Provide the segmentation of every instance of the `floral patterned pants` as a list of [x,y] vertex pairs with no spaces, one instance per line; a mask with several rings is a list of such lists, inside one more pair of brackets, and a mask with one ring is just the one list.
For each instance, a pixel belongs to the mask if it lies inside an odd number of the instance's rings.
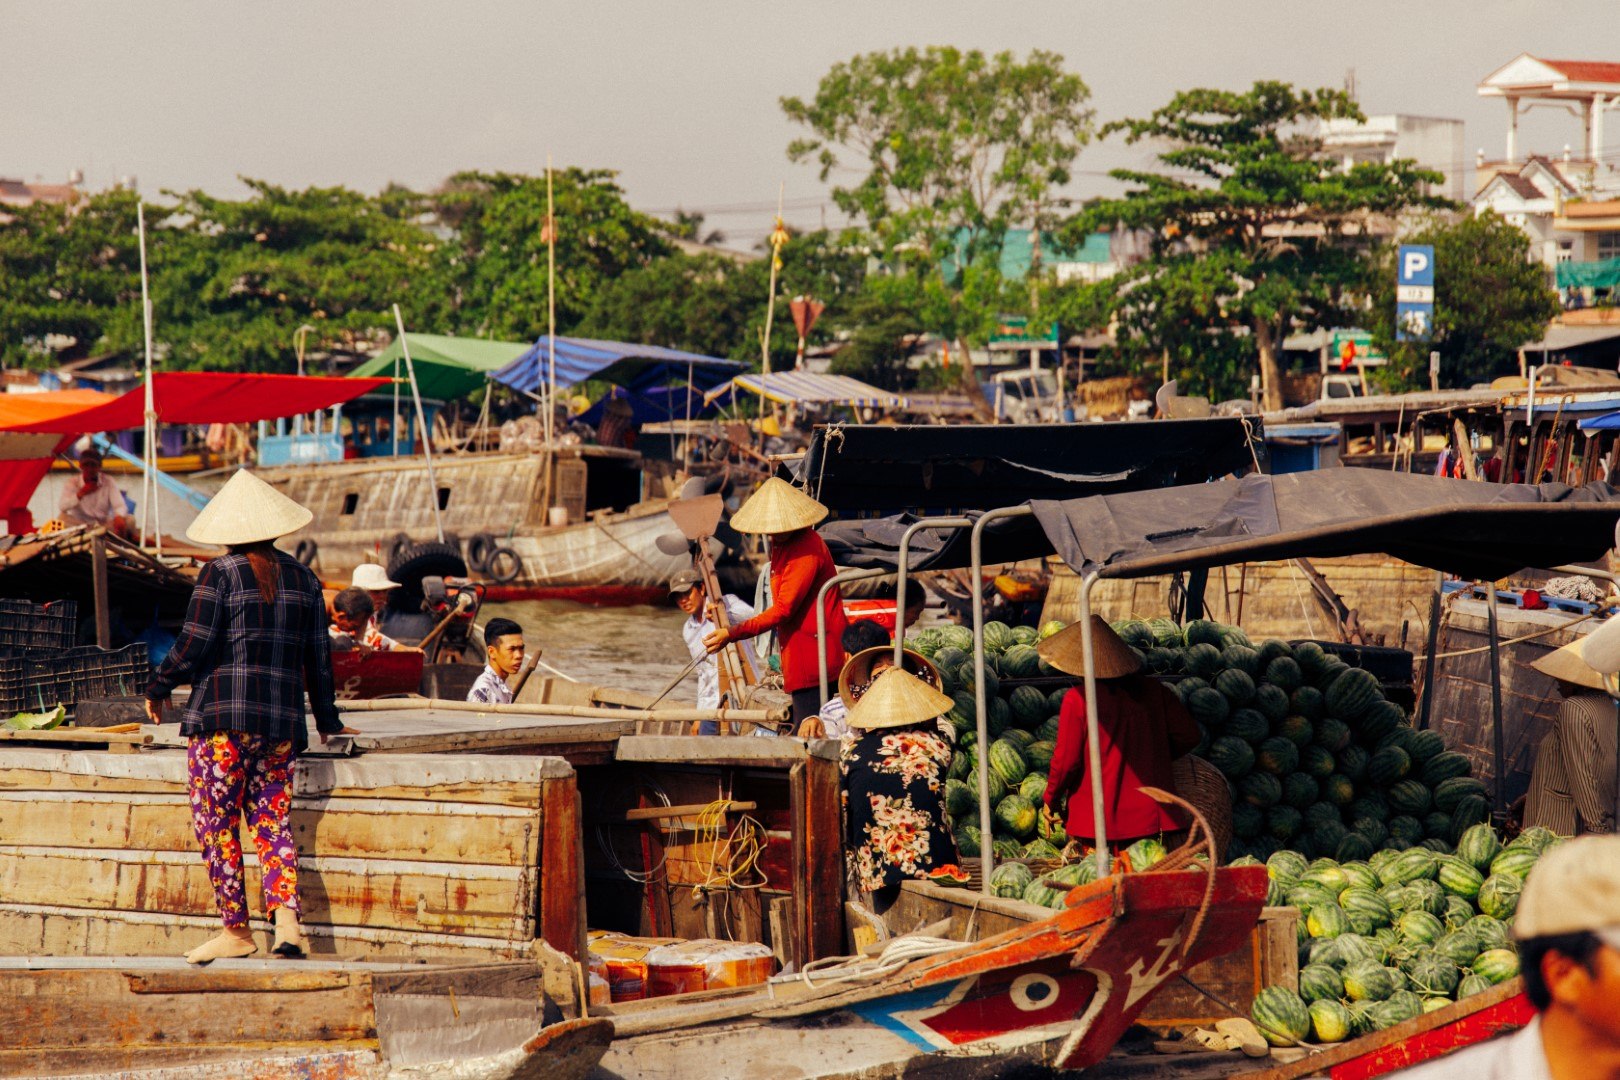
[[297,913],[297,853],[289,825],[291,773],[295,757],[291,741],[272,742],[261,736],[221,731],[189,738],[188,763],[193,823],[225,927],[240,928],[249,923],[238,824],[244,814],[259,856],[266,915],[283,906]]

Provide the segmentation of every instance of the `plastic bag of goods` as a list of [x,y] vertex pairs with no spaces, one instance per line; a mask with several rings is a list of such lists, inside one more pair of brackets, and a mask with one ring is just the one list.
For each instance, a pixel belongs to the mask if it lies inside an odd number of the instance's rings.
[[647,957],[654,950],[664,946],[680,943],[679,939],[634,937],[608,931],[590,931],[588,938],[588,950],[592,965],[599,961],[609,987],[610,997],[612,1003],[641,1000],[648,997],[649,967]]
[[606,959],[595,953],[587,953],[587,994],[589,1006],[609,1006],[612,1002],[611,987],[608,976],[608,965]]
[[762,943],[724,941],[713,939],[694,939],[660,946],[645,955],[648,974],[647,997],[657,997],[672,994],[762,984],[774,973],[774,960],[770,948]]

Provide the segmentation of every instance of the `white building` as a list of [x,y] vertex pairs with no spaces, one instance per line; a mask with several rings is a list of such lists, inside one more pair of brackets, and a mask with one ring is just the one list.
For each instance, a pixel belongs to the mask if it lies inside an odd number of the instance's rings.
[[1368,117],[1365,121],[1337,120],[1322,121],[1318,131],[1325,155],[1340,159],[1347,170],[1355,164],[1369,162],[1387,164],[1400,159],[1415,161],[1419,166],[1441,173],[1445,179],[1432,193],[1460,202],[1467,198],[1464,182],[1464,172],[1467,165],[1463,121],[1454,119],[1389,114]]
[[1576,185],[1563,171],[1560,163],[1532,156],[1515,171],[1497,171],[1490,175],[1474,198],[1472,204],[1476,213],[1492,210],[1524,231],[1529,238],[1531,259],[1551,267],[1577,257],[1577,235],[1556,225],[1565,201],[1579,193]]

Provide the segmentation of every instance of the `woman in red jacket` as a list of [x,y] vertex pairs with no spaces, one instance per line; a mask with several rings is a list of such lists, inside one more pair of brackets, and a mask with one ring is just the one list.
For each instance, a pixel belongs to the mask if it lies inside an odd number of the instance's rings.
[[[760,487],[731,518],[732,527],[741,532],[768,535],[770,542],[771,605],[758,615],[727,630],[718,628],[704,640],[711,654],[732,640],[744,640],[775,629],[781,642],[781,665],[785,689],[792,697],[794,731],[808,717],[816,716],[821,708],[820,665],[817,644],[816,598],[823,585],[837,573],[829,549],[813,528],[827,515],[828,509],[783,480],[773,477]],[[840,592],[834,585],[824,598],[827,671],[837,673],[845,660],[841,640],[846,625]]]
[[[1174,693],[1156,679],[1141,673],[1142,659],[1100,616],[1091,617],[1100,741],[1104,823],[1108,842],[1116,846],[1188,827],[1179,812],[1155,801],[1141,791],[1144,786],[1175,791],[1170,762],[1195,748],[1199,740],[1197,727]],[[1086,704],[1082,686],[1067,691],[1060,708],[1058,733],[1043,801],[1055,812],[1062,812],[1066,800],[1066,832],[1072,837],[1094,840],[1093,779],[1088,773]],[[1036,650],[1048,664],[1071,675],[1084,676],[1080,624],[1076,623],[1040,643]]]

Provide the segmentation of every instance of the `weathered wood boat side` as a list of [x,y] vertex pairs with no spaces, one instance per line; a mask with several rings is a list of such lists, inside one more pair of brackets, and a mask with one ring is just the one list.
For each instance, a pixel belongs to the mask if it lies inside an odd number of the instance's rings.
[[1248,936],[1263,906],[1266,883],[1263,867],[1216,870],[1214,882],[1202,869],[1118,875],[1076,889],[1053,917],[874,974],[855,971],[775,980],[764,993],[686,1006],[674,1002],[616,1007],[611,1011],[618,1033],[596,1075],[620,1080],[669,1080],[680,1076],[721,1075],[738,1078],[1001,1075],[1031,1063],[1078,1070],[1102,1059],[1162,983],[1187,967],[1232,949]]

